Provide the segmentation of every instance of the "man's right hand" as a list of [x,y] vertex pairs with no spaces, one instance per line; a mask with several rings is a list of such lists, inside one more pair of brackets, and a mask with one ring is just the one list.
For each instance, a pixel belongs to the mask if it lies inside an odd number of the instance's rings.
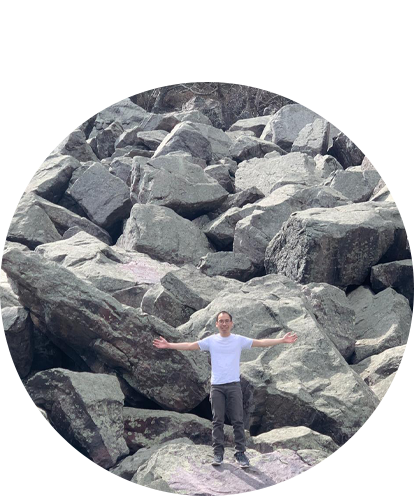
[[162,337],[158,338],[160,339],[154,339],[153,344],[156,348],[168,348],[170,347],[170,343],[165,339]]

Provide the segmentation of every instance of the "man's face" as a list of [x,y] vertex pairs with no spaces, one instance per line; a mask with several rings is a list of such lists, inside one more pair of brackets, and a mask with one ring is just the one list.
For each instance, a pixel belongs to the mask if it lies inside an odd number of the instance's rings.
[[233,326],[233,322],[231,321],[230,317],[226,312],[225,314],[224,312],[219,314],[218,319],[216,322],[216,327],[219,329],[220,335],[224,336],[228,336],[230,333]]

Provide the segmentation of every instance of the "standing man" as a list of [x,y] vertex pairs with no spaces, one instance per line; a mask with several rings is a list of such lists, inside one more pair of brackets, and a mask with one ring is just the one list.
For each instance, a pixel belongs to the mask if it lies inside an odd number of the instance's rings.
[[249,461],[245,453],[245,438],[243,418],[243,400],[240,382],[240,360],[241,350],[253,347],[268,347],[283,343],[294,343],[297,339],[297,334],[288,333],[281,339],[253,339],[230,333],[233,326],[232,316],[226,311],[221,311],[216,317],[216,325],[220,334],[215,334],[197,342],[170,343],[163,338],[155,339],[153,343],[155,347],[179,350],[201,350],[210,352],[212,369],[210,400],[212,408],[213,420],[212,442],[214,453],[213,465],[218,466],[223,462],[224,448],[224,426],[225,414],[227,413],[233,427],[236,452],[234,456],[243,469],[249,466]]

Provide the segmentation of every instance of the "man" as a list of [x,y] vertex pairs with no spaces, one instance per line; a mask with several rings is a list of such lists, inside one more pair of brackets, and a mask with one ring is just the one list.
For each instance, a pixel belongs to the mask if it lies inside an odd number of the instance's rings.
[[240,360],[241,350],[253,347],[268,347],[283,343],[294,343],[297,339],[297,335],[293,333],[288,333],[281,339],[253,339],[230,333],[233,326],[232,316],[226,311],[221,311],[216,317],[216,326],[219,330],[219,334],[212,335],[202,340],[194,342],[170,343],[163,338],[155,339],[153,345],[158,348],[165,348],[177,350],[201,350],[210,352],[212,369],[210,399],[213,417],[213,427],[212,436],[214,455],[213,465],[218,466],[223,462],[224,448],[224,426],[225,414],[227,413],[233,427],[236,452],[234,456],[243,469],[249,466],[249,461],[245,453],[245,438],[243,418],[243,400],[240,382]]

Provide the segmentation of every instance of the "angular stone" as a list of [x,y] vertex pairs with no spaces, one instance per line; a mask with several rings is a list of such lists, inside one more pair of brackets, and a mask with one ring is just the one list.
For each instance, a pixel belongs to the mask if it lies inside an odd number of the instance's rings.
[[28,170],[50,154],[46,146],[42,144],[38,144],[17,149],[0,156],[0,193],[4,193],[13,183],[24,176]]
[[[256,186],[264,195],[268,195],[277,183],[288,178],[290,182],[304,182],[309,186],[319,184],[323,181],[320,174],[316,169],[314,159],[306,154],[296,152],[281,156],[266,157],[259,159],[251,159],[240,163],[235,177],[236,179],[235,185],[237,191]],[[296,176],[294,181],[292,181],[292,176]]]
[[351,449],[350,454],[361,467],[364,472],[371,480],[397,484],[401,486],[404,483],[412,481],[414,477],[414,441],[413,437],[414,427],[414,414],[401,419],[399,418],[394,418],[382,426],[377,428],[355,447]]
[[52,154],[69,155],[81,162],[86,162],[90,160],[98,161],[98,157],[96,155],[93,151],[90,145],[86,142],[86,138],[84,133],[81,129],[76,129],[64,140],[53,150]]
[[362,162],[361,166],[363,171],[374,170],[381,172],[381,178],[374,191],[374,194],[379,192],[403,167],[414,160],[414,143],[409,142],[381,134],[380,136],[376,136],[372,142]]
[[51,468],[49,474],[46,479],[39,496],[55,496],[58,494],[69,496],[89,496],[93,494],[93,496],[110,496],[111,494],[109,490],[97,475],[96,475],[74,456],[70,456],[58,464]]
[[30,310],[32,319],[36,326],[52,338],[67,355],[83,360],[93,372],[117,373],[135,390],[165,408],[177,411],[190,411],[207,397],[209,376],[207,357],[181,352],[172,353],[168,350],[159,350],[153,347],[153,339],[162,335],[168,340],[179,340],[177,332],[159,319],[135,309],[122,305],[115,299],[74,275],[71,271],[32,252],[26,253],[16,249],[12,249],[3,254],[3,269],[16,285],[20,303]]
[[48,473],[50,460],[50,449],[53,439],[52,431],[46,413],[11,391],[0,385],[0,433],[1,445],[0,468],[0,487],[16,492],[20,496],[37,496]]
[[354,202],[366,202],[371,196],[376,186],[381,179],[380,175],[374,170],[369,170],[365,171],[358,167],[350,167],[345,170],[337,170],[326,180],[325,185],[330,186]]
[[145,164],[140,164],[140,181],[137,187],[138,192],[136,198],[138,203],[159,205],[170,208],[180,215],[192,219],[206,212],[213,210],[221,204],[228,194],[223,187],[199,166],[187,160],[185,156],[177,155],[173,156],[164,156],[150,160]]
[[341,164],[345,169],[354,165],[361,165],[363,160],[375,137],[381,134],[388,136],[394,136],[394,131],[390,120],[372,115],[361,120],[353,123],[338,134],[334,141],[332,148],[330,152],[334,157],[338,159]]
[[92,147],[98,159],[103,159],[107,157],[111,157],[115,150],[115,145],[118,139],[123,133],[123,127],[117,122],[112,122],[109,126],[102,130],[97,133],[96,137],[93,138],[94,141]]
[[30,371],[33,359],[32,324],[28,311],[19,303],[15,306],[10,306],[4,307],[3,298],[2,299],[2,306],[1,310],[3,326],[8,347],[14,364],[18,373],[21,378],[25,377]]
[[397,208],[389,203],[370,202],[366,203],[346,205],[327,209],[319,208],[293,213],[280,231],[272,240],[266,249],[265,266],[267,273],[281,273],[301,283],[324,282],[343,288],[352,285],[361,285],[370,273],[370,269],[380,261],[389,261],[407,258],[407,239],[403,224]]
[[270,116],[261,116],[252,118],[245,119],[241,119],[232,124],[228,131],[252,131],[256,137],[260,137],[264,129],[270,120]]
[[71,187],[68,192],[80,205],[87,214],[90,220],[105,229],[110,229],[116,223],[127,217],[131,208],[129,194],[129,189],[123,181],[109,173],[105,167],[96,163],[88,169]]
[[395,292],[392,288],[388,288],[381,292],[375,295],[365,290],[358,289],[349,293],[348,298],[350,303],[354,308],[357,317],[355,323],[354,332],[357,340],[355,346],[355,352],[352,358],[352,363],[357,363],[370,356],[379,354],[387,349],[406,344],[408,339],[412,317],[412,313],[406,298]]
[[[128,408],[123,408],[124,427],[125,431],[124,436],[131,453],[140,449],[162,444],[175,439],[186,437],[196,444],[201,444],[210,445],[211,439],[212,422],[192,414],[182,414],[174,412],[155,410]],[[224,427],[225,437],[225,446],[230,447],[233,442],[233,429],[227,425]]]
[[254,137],[242,135],[235,140],[229,151],[230,156],[237,162],[241,162],[255,157],[260,158],[264,157],[267,153],[274,152],[278,153],[280,156],[286,154],[286,152],[276,144]]
[[128,450],[123,434],[122,412],[124,397],[117,378],[109,375],[71,372],[64,369],[53,369],[39,372],[28,380],[26,386],[28,392],[35,403],[47,411],[54,427],[69,443],[96,463],[107,469],[113,466],[121,458],[128,454]]
[[264,198],[264,194],[256,187],[251,187],[246,189],[232,195],[230,194],[219,207],[216,211],[219,214],[223,213],[227,210],[233,207],[237,207],[241,208],[249,203],[255,203],[263,198]]
[[217,164],[208,166],[204,170],[204,172],[214,179],[229,193],[234,193],[234,176],[231,174],[229,166],[222,164]]
[[316,170],[320,172],[320,173],[323,178],[327,178],[334,172],[339,171],[344,169],[339,162],[331,155],[323,155],[317,154],[314,158],[316,165]]
[[205,235],[190,221],[181,217],[172,210],[162,206],[146,204],[135,204],[131,210],[131,214],[125,225],[122,239],[118,240],[117,245],[123,247],[128,250],[132,250],[147,254],[159,260],[176,264],[192,263],[197,264],[200,258],[208,253],[213,251]]
[[244,282],[249,280],[257,275],[257,270],[254,265],[248,257],[240,253],[228,252],[218,252],[216,253],[211,253],[201,258],[198,268],[204,274],[210,276],[217,276],[217,275],[238,280]]
[[312,122],[304,126],[293,143],[291,150],[293,153],[294,151],[306,153],[312,156],[319,154],[323,155],[327,152],[330,129],[330,125],[325,119],[317,118]]
[[392,288],[399,293],[406,297],[409,302],[411,307],[413,306],[413,270],[411,258],[406,260],[403,260],[391,262],[384,264],[380,264],[372,267],[371,270],[370,280],[372,288],[375,292],[381,291],[388,287]]
[[237,223],[245,217],[248,213],[236,207],[233,207],[228,210],[215,219],[213,220],[203,227],[203,231],[218,249],[232,249],[235,231]]
[[241,375],[244,398],[245,425],[250,425],[251,434],[256,435],[278,427],[295,426],[304,426],[328,436],[341,445],[359,429],[372,413],[378,404],[378,400],[361,378],[352,371],[331,340],[318,323],[316,317],[306,302],[300,285],[283,276],[273,275],[254,279],[244,284],[239,291],[223,291],[205,308],[192,315],[189,322],[178,328],[183,340],[192,341],[216,333],[215,318],[218,312],[225,309],[233,316],[234,332],[255,339],[282,337],[287,331],[298,334],[298,341],[292,345],[287,344],[266,348],[256,347],[242,352],[241,359]]

